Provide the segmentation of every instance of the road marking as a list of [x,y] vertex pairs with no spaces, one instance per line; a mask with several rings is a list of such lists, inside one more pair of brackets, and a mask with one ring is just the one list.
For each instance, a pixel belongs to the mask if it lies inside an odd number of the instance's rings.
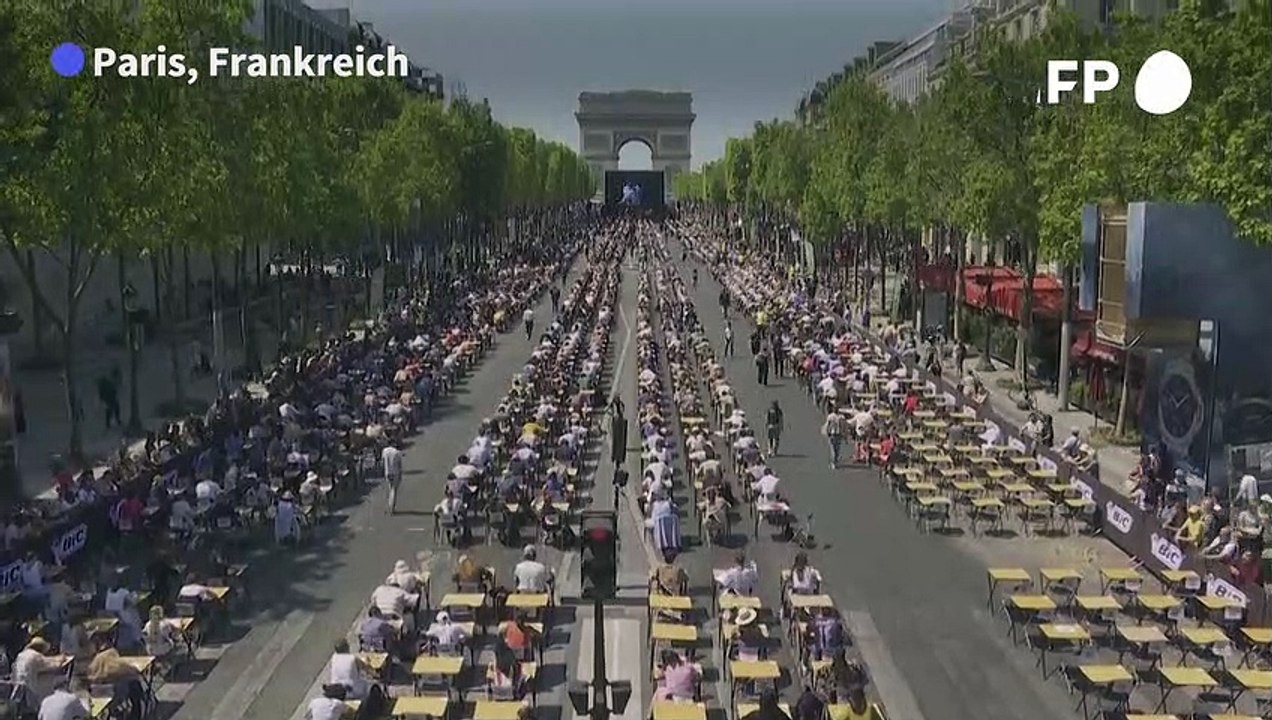
[[[648,646],[642,637],[641,620],[630,618],[608,618],[604,619],[606,676],[610,680],[629,680],[634,690],[623,714],[614,714],[610,717],[638,720],[644,717],[644,708],[642,668],[648,657]],[[580,643],[575,676],[579,681],[590,683],[593,677],[595,617],[589,615],[579,621],[579,635]],[[609,612],[620,612],[613,609]]]
[[924,720],[909,684],[897,669],[888,648],[869,613],[862,611],[848,611],[845,618],[850,634],[859,650],[890,720]]
[[210,720],[238,720],[244,716],[285,659],[308,630],[315,617],[312,612],[293,610],[284,619],[261,651],[240,676],[211,713]]
[[618,308],[620,320],[627,333],[613,374],[610,391],[608,397],[609,403],[612,403],[614,398],[617,394],[618,386],[622,377],[622,372],[629,354],[631,342],[634,336],[633,328],[630,324],[624,311],[622,303],[620,301]]

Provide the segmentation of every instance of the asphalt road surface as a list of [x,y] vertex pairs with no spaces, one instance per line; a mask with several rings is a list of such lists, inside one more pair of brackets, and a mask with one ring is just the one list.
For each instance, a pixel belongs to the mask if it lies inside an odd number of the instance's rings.
[[[985,608],[984,565],[940,536],[921,534],[892,500],[872,469],[830,469],[818,411],[793,379],[771,378],[768,387],[759,387],[745,340],[750,328],[736,319],[738,356],[723,362],[747,415],[758,423],[771,399],[780,400],[788,423],[781,455],[771,460],[798,514],[815,513],[814,529],[819,545],[808,554],[843,613],[891,720],[1016,720],[1020,717],[1073,719],[1072,702],[1057,682],[1042,684],[1028,654],[1015,652]],[[468,445],[482,417],[491,413],[532,348],[519,329],[505,336],[405,453],[406,474],[396,515],[386,515],[383,488],[326,523],[313,541],[297,551],[273,555],[252,569],[252,611],[236,623],[237,639],[222,653],[207,677],[191,688],[176,716],[182,720],[275,720],[301,717],[308,698],[318,692],[334,640],[347,635],[364,611],[370,593],[400,558],[414,565],[418,553],[427,552],[434,571],[433,599],[439,599],[458,553],[433,541],[431,509],[440,497],[445,473]],[[621,525],[621,599],[605,610],[607,675],[632,681],[637,690],[623,718],[647,716],[650,687],[646,614],[643,603],[652,552],[638,527],[630,486],[618,501]],[[574,716],[565,694],[566,681],[591,678],[594,619],[591,608],[577,602],[577,555],[547,551],[540,559],[558,571],[561,602],[554,619],[539,692],[539,719]],[[692,505],[682,484],[683,526],[690,547],[680,561],[691,576],[691,592],[701,606],[711,602],[711,568],[726,567],[739,548],[760,565],[765,607],[777,608],[779,571],[789,567],[796,549],[767,536],[749,537],[750,521],[745,510],[730,547],[698,547]],[[626,259],[608,366],[611,392],[623,397],[632,421],[627,466],[634,483],[640,476],[636,411],[636,299],[641,267],[633,256]],[[699,315],[718,353],[722,352],[722,320],[716,300],[720,289],[705,267],[699,266],[700,283],[694,292]],[[727,692],[720,677],[720,649],[704,639],[697,650],[707,672],[704,687],[713,719],[727,706]],[[605,438],[595,456],[591,501],[593,508],[614,508],[613,467]],[[506,576],[517,559],[517,549],[482,543],[464,551]],[[695,261],[676,264],[687,285]],[[801,688],[786,686],[781,699],[793,703]],[[774,659],[792,668],[793,656],[782,648]],[[546,297],[535,310],[538,318],[552,316]],[[716,635],[713,622],[699,629],[706,639]],[[579,260],[566,286],[577,278],[585,260]],[[677,458],[677,472],[684,476],[683,458]]]

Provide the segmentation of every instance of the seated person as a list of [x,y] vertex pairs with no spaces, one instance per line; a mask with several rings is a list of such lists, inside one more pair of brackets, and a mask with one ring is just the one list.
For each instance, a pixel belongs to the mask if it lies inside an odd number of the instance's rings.
[[88,694],[88,688],[82,678],[74,676],[69,679],[62,677],[57,680],[53,692],[40,703],[38,716],[38,720],[89,720],[91,711],[82,698]]
[[841,698],[847,700],[854,692],[863,690],[868,683],[868,677],[863,666],[856,662],[848,660],[845,649],[840,649],[832,655],[830,664],[820,669],[817,673],[814,680],[817,687],[835,703]]
[[180,640],[177,629],[173,624],[166,621],[163,606],[155,605],[149,609],[149,617],[142,629],[142,635],[147,655],[159,658],[165,658],[172,654],[177,647]]
[[721,591],[744,596],[754,596],[758,586],[758,571],[754,562],[748,562],[744,553],[740,552],[735,557],[735,562],[733,566],[725,570],[714,573]]
[[534,545],[526,545],[523,550],[523,560],[514,567],[513,573],[516,593],[545,593],[549,591],[554,579],[554,573],[542,563],[537,560],[537,551]]
[[539,632],[528,623],[526,615],[522,612],[518,612],[511,621],[503,623],[499,629],[500,637],[504,646],[524,657],[529,651],[537,645]]
[[197,576],[193,573],[188,573],[185,580],[185,584],[179,589],[178,596],[179,600],[198,602],[208,602],[218,598],[212,588],[199,582]]
[[359,625],[358,634],[360,649],[364,652],[387,652],[394,637],[393,625],[385,619],[379,607],[373,605],[368,608],[367,615]]
[[367,676],[372,671],[359,656],[351,652],[348,642],[342,639],[334,643],[333,654],[330,660],[330,673],[329,682],[334,685],[343,686],[349,699],[361,700],[367,697],[372,683],[368,683]]
[[31,639],[23,650],[18,653],[12,664],[12,680],[14,684],[26,688],[29,696],[38,704],[49,692],[56,673],[60,672],[59,667],[50,659],[51,649],[47,641],[42,638],[37,637]]
[[789,589],[792,594],[809,595],[815,595],[820,591],[822,579],[820,573],[808,563],[807,553],[801,551],[796,554],[792,568],[790,572]]
[[489,570],[476,564],[466,555],[461,555],[458,559],[455,572],[452,578],[458,590],[475,589],[485,592],[489,589],[491,574]]
[[677,652],[671,649],[663,649],[660,658],[658,685],[655,696],[657,700],[676,701],[695,701],[698,695],[698,685],[702,675],[700,666],[688,662]]
[[393,578],[387,578],[385,582],[374,590],[371,598],[372,604],[376,605],[386,617],[403,620],[405,630],[413,630],[415,610],[418,606],[419,596],[408,593],[401,589]]
[[811,622],[807,626],[808,636],[805,641],[810,650],[813,659],[818,660],[833,656],[847,647],[850,643],[847,632],[843,625],[841,618],[830,608],[819,608]]
[[495,648],[495,660],[487,674],[487,679],[491,686],[497,688],[511,689],[514,697],[519,697],[524,680],[521,664],[515,652],[502,643]]
[[419,575],[411,570],[406,561],[402,560],[397,560],[394,565],[393,571],[386,577],[386,582],[391,580],[396,582],[396,585],[409,594],[419,594],[421,584]]
[[140,718],[145,699],[145,691],[139,671],[135,667],[124,660],[105,633],[96,633],[91,640],[96,652],[87,669],[86,678],[91,685],[108,685],[114,687],[114,698],[125,701],[133,707],[133,720]]
[[346,690],[343,685],[333,684],[324,684],[322,688],[322,695],[310,701],[304,716],[305,720],[341,720],[348,715],[349,707],[345,701],[348,696]]
[[441,611],[436,614],[434,621],[425,632],[426,637],[433,645],[451,648],[457,648],[469,639],[469,634],[463,626],[452,622],[448,612]]
[[758,612],[751,608],[743,608],[738,611],[734,622],[736,626],[736,634],[733,639],[733,648],[736,659],[747,661],[758,661],[764,659],[766,647],[766,637],[758,621]]

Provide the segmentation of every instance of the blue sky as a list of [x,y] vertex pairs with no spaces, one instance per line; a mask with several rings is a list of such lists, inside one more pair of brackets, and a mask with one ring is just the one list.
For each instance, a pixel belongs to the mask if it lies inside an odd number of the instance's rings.
[[[790,116],[803,91],[835,71],[874,40],[901,37],[920,32],[950,9],[950,0],[637,0],[310,0],[314,7],[349,7],[406,52],[414,62],[439,70],[452,82],[462,82],[470,98],[488,97],[501,122],[533,128],[539,134],[577,147],[578,135],[573,115],[579,92],[633,89],[676,90],[693,92],[697,117],[692,138],[695,166],[721,156],[726,138],[747,133],[755,121]],[[621,157],[630,166],[629,155],[649,157],[640,143],[630,143]]]

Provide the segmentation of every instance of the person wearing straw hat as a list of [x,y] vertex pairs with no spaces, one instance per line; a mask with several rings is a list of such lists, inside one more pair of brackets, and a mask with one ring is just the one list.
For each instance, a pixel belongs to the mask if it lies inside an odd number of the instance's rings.
[[739,609],[733,623],[737,626],[735,644],[736,655],[738,660],[753,661],[763,660],[765,636],[758,622],[758,612],[752,608],[747,607]]

